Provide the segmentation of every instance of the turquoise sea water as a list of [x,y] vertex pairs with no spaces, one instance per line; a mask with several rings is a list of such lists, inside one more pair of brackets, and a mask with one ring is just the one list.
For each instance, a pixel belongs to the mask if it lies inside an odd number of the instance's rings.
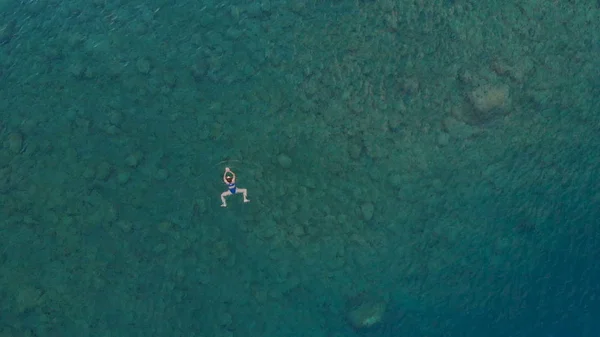
[[[382,336],[595,337],[600,335],[600,264],[600,4],[596,1],[422,1],[418,0],[240,1],[0,0],[0,337],[93,336],[294,336],[313,337]],[[237,189],[247,189],[250,203],[243,203],[241,195],[226,196],[227,208],[220,207],[225,166],[235,172]]]

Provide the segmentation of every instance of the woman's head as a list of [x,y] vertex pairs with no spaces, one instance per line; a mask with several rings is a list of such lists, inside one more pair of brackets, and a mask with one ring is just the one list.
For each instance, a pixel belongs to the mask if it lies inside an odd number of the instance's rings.
[[233,176],[229,175],[228,174],[225,178],[226,181],[230,183],[233,181]]

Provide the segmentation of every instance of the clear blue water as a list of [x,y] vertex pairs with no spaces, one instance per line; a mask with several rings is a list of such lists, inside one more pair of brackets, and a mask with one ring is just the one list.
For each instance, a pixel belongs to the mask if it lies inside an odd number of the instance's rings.
[[[239,1],[221,2],[4,0],[0,7],[0,336],[371,336],[599,337],[600,157],[600,11],[597,1],[560,2],[528,1],[515,4],[493,1]],[[248,189],[249,204],[239,195],[226,195],[228,207],[220,208],[225,166],[235,172],[237,189]]]

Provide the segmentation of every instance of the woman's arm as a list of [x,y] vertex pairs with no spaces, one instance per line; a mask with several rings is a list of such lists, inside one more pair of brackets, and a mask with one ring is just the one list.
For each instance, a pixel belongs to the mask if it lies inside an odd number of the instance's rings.
[[235,183],[236,177],[235,173],[231,171],[227,166],[223,175],[223,180],[225,184],[229,184],[229,183],[226,179],[228,173],[230,173],[232,175],[232,179],[231,183]]
[[228,167],[226,167],[223,175],[223,181],[225,184],[229,184],[228,183],[226,179],[227,173],[231,171],[230,170]]

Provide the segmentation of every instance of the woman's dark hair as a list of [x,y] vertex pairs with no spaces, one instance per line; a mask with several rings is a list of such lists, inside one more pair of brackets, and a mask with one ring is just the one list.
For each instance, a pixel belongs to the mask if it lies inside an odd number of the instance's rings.
[[233,178],[233,176],[229,176],[229,175],[225,177],[226,181],[231,182],[232,182]]

